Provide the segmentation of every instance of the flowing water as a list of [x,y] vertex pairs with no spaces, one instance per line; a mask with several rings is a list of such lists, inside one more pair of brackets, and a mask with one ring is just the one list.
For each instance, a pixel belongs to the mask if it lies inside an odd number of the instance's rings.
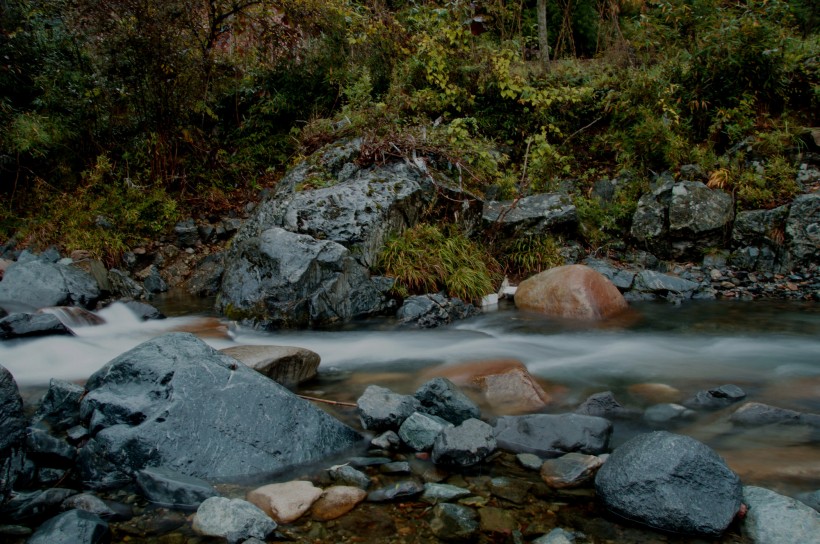
[[[405,393],[413,392],[439,365],[495,359],[515,359],[523,362],[554,399],[551,412],[571,411],[590,394],[610,390],[623,405],[640,410],[654,402],[645,391],[663,391],[681,401],[698,391],[733,382],[746,390],[749,400],[805,412],[820,413],[820,305],[808,303],[702,301],[679,305],[648,303],[634,305],[629,315],[603,325],[578,324],[520,312],[510,305],[442,329],[424,330],[405,329],[383,319],[357,323],[332,331],[257,331],[220,320],[201,303],[177,299],[157,302],[171,318],[160,321],[139,322],[126,307],[116,304],[99,312],[106,324],[94,326],[74,326],[75,335],[0,343],[0,362],[10,370],[24,391],[41,391],[52,377],[81,382],[113,357],[146,340],[172,330],[192,331],[217,349],[239,344],[275,344],[301,346],[318,352],[322,359],[319,379],[305,386],[305,394],[353,402],[368,384],[380,384]],[[705,414],[673,430],[693,436],[715,447],[747,484],[763,485],[788,494],[820,488],[820,445],[818,431],[799,426],[736,429],[728,422],[729,409]],[[616,423],[615,443],[647,427],[634,423]]]

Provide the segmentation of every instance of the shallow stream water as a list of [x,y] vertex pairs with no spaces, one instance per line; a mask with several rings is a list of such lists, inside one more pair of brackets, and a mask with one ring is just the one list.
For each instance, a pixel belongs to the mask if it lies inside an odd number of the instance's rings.
[[[172,330],[190,330],[218,349],[238,344],[275,344],[301,346],[318,352],[322,359],[319,379],[305,385],[304,393],[337,401],[355,401],[368,384],[379,384],[407,394],[413,391],[441,365],[496,359],[515,359],[524,363],[553,399],[550,412],[571,411],[590,394],[610,390],[627,408],[644,409],[654,400],[641,391],[640,384],[662,384],[680,391],[675,401],[681,401],[699,391],[731,382],[745,389],[749,400],[804,412],[820,413],[820,305],[811,303],[714,301],[691,302],[678,306],[655,303],[634,304],[626,317],[600,325],[563,321],[517,311],[511,304],[444,328],[432,330],[398,329],[394,323],[381,319],[356,323],[334,331],[257,331],[220,320],[209,311],[209,301],[169,297],[155,302],[170,318],[159,321],[139,322],[124,306],[116,304],[99,312],[106,324],[74,328],[76,336],[13,341],[0,344],[0,361],[10,370],[27,396],[35,398],[51,377],[81,382],[110,359],[146,340]],[[737,429],[727,422],[728,410],[707,413],[673,430],[693,436],[716,448],[747,483],[762,484],[788,494],[820,488],[820,446],[815,435],[800,427]],[[616,424],[615,444],[642,428],[629,424]]]

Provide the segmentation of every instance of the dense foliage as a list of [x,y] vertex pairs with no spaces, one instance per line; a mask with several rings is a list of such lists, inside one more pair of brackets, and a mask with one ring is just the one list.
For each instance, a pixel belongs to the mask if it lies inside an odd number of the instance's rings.
[[[274,183],[286,168],[324,143],[350,133],[365,134],[371,148],[406,154],[423,152],[440,174],[486,197],[508,198],[561,188],[572,193],[581,213],[586,242],[597,246],[622,233],[640,193],[654,174],[694,162],[717,186],[733,192],[742,207],[775,206],[798,191],[792,180],[802,127],[815,126],[820,108],[818,19],[811,0],[550,0],[546,3],[551,62],[545,66],[538,55],[537,1],[287,0],[3,0],[0,6],[0,166],[2,202],[0,238],[16,234],[26,243],[88,249],[113,260],[126,248],[158,232],[192,210],[207,214],[241,200],[235,196]],[[515,258],[498,255],[498,261],[518,269],[546,247],[542,241],[516,245]],[[623,178],[614,200],[603,202],[590,194],[597,179]]]

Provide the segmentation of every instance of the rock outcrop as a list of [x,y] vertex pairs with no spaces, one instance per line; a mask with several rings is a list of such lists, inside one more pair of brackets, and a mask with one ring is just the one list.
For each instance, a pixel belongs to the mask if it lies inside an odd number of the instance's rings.
[[691,256],[708,247],[722,247],[726,245],[734,216],[734,204],[730,195],[722,191],[709,189],[704,183],[691,181],[674,181],[670,179],[660,179],[651,190],[641,197],[634,215],[631,232],[635,240],[661,256],[678,257]]

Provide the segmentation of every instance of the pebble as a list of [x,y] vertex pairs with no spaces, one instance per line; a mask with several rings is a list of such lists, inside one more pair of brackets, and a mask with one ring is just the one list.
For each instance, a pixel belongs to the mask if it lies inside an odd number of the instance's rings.
[[367,492],[357,487],[349,486],[334,486],[326,489],[318,500],[312,505],[311,514],[313,518],[322,521],[326,521],[338,518],[346,514],[367,497]]
[[324,493],[321,489],[314,486],[312,482],[304,481],[293,481],[289,482],[266,485],[251,491],[247,495],[247,500],[262,510],[278,523],[286,524],[295,521],[310,509],[313,504]]

